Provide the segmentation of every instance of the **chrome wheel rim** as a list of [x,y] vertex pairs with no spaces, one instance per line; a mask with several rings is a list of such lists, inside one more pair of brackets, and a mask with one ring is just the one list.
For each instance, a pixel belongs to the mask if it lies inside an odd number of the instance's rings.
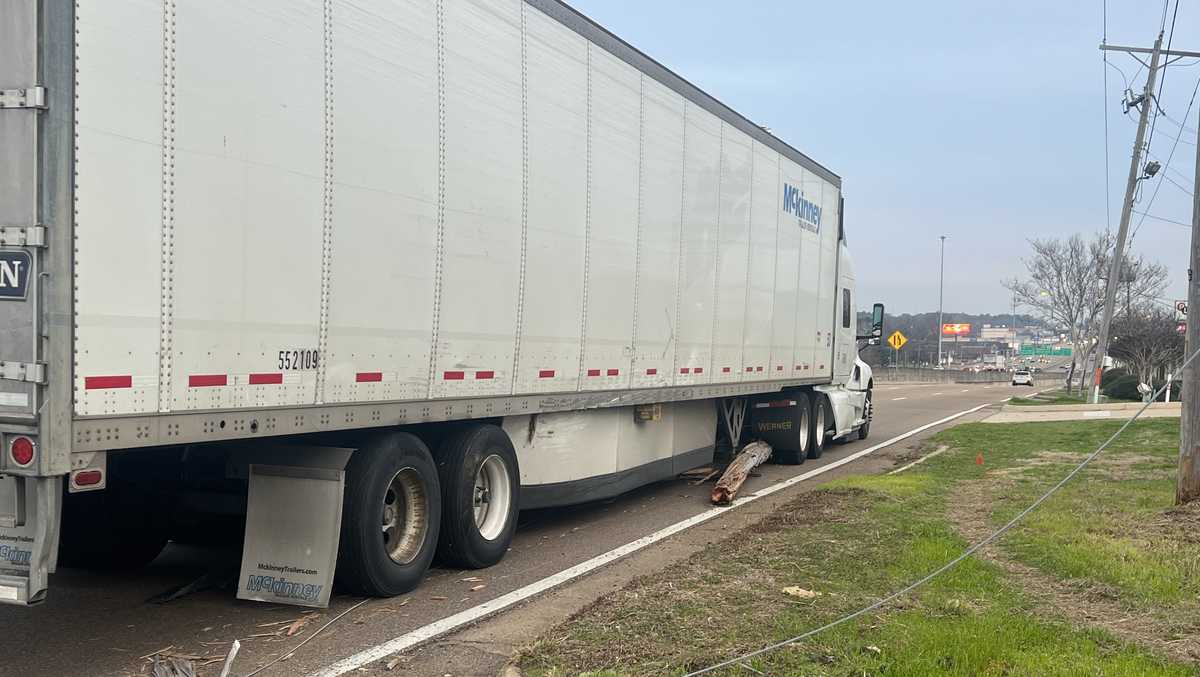
[[825,408],[822,402],[818,400],[815,407],[816,410],[815,414],[816,418],[815,433],[815,442],[818,446],[822,446],[825,438]]
[[382,539],[385,550],[392,561],[398,564],[410,564],[421,551],[429,525],[426,490],[420,474],[414,468],[404,468],[394,475],[385,492],[382,510]]
[[512,498],[512,488],[506,464],[501,456],[493,454],[484,459],[476,473],[472,494],[472,500],[475,523],[480,534],[486,540],[495,540],[503,533],[507,524]]
[[809,447],[810,421],[810,415],[806,405],[799,414],[801,419],[798,432],[799,436],[799,452],[806,453]]

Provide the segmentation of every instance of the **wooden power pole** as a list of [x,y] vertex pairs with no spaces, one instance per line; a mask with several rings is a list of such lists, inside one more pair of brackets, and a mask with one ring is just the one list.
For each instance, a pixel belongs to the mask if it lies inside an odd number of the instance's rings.
[[[1181,504],[1200,499],[1200,359],[1187,361],[1183,372],[1180,447],[1176,503]],[[1191,358],[1193,352],[1200,349],[1200,286],[1196,278],[1200,273],[1200,124],[1198,124],[1195,186],[1193,192],[1193,216],[1188,277],[1186,338],[1185,359]],[[1101,50],[1120,51],[1132,54],[1152,54],[1152,60],[1148,81],[1153,82],[1158,56],[1175,57],[1200,57],[1200,52],[1160,49],[1161,33],[1153,49],[1102,45]],[[1106,320],[1111,316],[1116,273],[1120,268],[1115,264],[1110,274]],[[1153,89],[1148,86],[1144,95],[1142,121],[1147,109],[1155,104],[1150,98]],[[1126,223],[1123,218],[1121,234],[1118,239],[1116,264],[1120,262],[1120,250],[1123,243]],[[1139,148],[1135,148],[1135,158],[1131,172],[1137,168]],[[1130,209],[1128,197],[1124,208]],[[1098,384],[1100,367],[1095,378]],[[1138,143],[1140,148],[1141,136],[1139,132]],[[1103,360],[1103,353],[1097,358]]]
[[[1120,281],[1120,273],[1123,269],[1123,257],[1137,186],[1143,175],[1141,161],[1149,114],[1154,107],[1154,88],[1159,69],[1159,61],[1163,36],[1161,31],[1154,44],[1144,90],[1139,100],[1140,113],[1118,232],[1110,263],[1105,292],[1103,311],[1097,347],[1091,396],[1091,401],[1097,404],[1100,400],[1100,391],[1117,291]],[[1115,49],[1102,44],[1101,49]]]
[[[1184,369],[1182,390],[1180,452],[1177,485],[1176,504],[1183,504],[1200,498],[1200,360],[1194,360]],[[1200,123],[1197,124],[1196,172],[1194,180],[1192,228],[1187,292],[1188,314],[1186,322],[1186,338],[1185,359],[1200,347],[1200,317],[1195,321],[1191,318],[1200,310],[1200,286],[1195,278],[1200,269]],[[1200,112],[1197,117],[1200,122]]]

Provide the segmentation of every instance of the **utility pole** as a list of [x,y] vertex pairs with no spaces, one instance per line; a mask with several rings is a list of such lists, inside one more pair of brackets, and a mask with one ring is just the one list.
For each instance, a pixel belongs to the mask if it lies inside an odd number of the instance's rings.
[[[1177,484],[1176,503],[1181,505],[1200,498],[1200,362],[1192,361],[1182,370],[1180,450]],[[1200,309],[1200,290],[1196,277],[1200,270],[1200,113],[1198,115],[1196,170],[1194,179],[1192,232],[1188,273],[1188,288],[1187,299],[1189,315],[1186,326],[1185,361],[1200,347]],[[1153,54],[1143,104],[1142,115],[1130,178],[1133,185],[1147,112],[1152,103],[1149,98],[1152,88],[1150,84],[1156,76],[1158,57],[1200,57],[1200,52],[1177,50],[1161,51],[1161,32],[1153,49],[1102,45],[1101,50],[1120,51],[1132,54],[1149,53]],[[1103,339],[1107,339],[1107,327],[1111,314],[1115,291],[1112,280],[1117,276],[1110,274]],[[1119,239],[1122,243],[1131,207],[1130,198],[1127,193]],[[1097,368],[1097,383],[1101,373]]]
[[[1141,111],[1131,161],[1119,228],[1106,285],[1104,309],[1097,348],[1091,402],[1099,403],[1101,381],[1109,342],[1109,333],[1119,284],[1125,246],[1136,188],[1142,173],[1141,160],[1149,114],[1154,105],[1154,87],[1158,74],[1158,65],[1161,52],[1162,33],[1160,32],[1154,44],[1145,87],[1140,101]],[[1118,48],[1101,45],[1101,50],[1113,50]]]
[[944,279],[944,249],[947,236],[940,236],[941,245],[939,284],[939,302],[938,321],[936,330],[938,341],[937,366],[942,366],[942,339],[943,317]]
[[[1200,498],[1200,365],[1195,360],[1187,366],[1182,375],[1180,455],[1178,473],[1176,503],[1180,505]],[[1186,320],[1185,359],[1200,346],[1200,321],[1195,321],[1196,308],[1200,308],[1200,290],[1195,279],[1196,272],[1200,272],[1200,124],[1198,124],[1197,135],[1196,169],[1193,193],[1193,212],[1187,298],[1189,315]],[[1196,117],[1200,122],[1200,112]]]

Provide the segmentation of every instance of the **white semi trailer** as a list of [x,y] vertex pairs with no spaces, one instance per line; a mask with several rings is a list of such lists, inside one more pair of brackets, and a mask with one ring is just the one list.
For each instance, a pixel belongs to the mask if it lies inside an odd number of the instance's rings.
[[[605,498],[712,461],[715,447],[766,435],[783,463],[818,456],[827,440],[868,433],[872,372],[857,359],[854,282],[843,233],[839,177],[557,0],[3,0],[0,9],[0,603],[29,604],[43,600],[55,564],[136,565],[150,561],[193,515],[219,509],[246,516],[246,548],[293,553],[294,563],[262,565],[239,586],[270,598],[314,601],[300,578],[337,576],[349,590],[390,596],[416,587],[435,556],[468,568],[488,566],[504,556],[519,510]],[[310,528],[294,516],[307,510],[329,525]]]

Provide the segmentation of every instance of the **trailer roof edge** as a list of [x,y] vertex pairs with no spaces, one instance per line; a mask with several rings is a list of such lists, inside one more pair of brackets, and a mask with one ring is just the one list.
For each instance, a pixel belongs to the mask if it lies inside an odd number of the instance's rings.
[[715,97],[695,85],[561,0],[522,0],[529,5],[539,10],[603,49],[740,130],[837,186],[841,188],[841,177],[778,137],[770,133]]

